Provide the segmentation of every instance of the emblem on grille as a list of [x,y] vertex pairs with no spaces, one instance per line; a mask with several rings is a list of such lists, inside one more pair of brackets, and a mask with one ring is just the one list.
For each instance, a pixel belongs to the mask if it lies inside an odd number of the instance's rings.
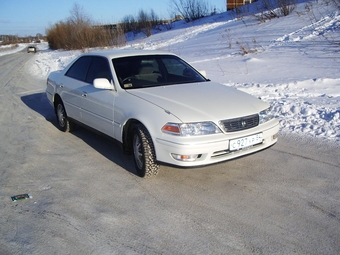
[[226,132],[234,132],[249,129],[255,127],[259,125],[259,115],[257,114],[253,114],[255,115],[246,116],[239,118],[230,119],[222,120],[220,122]]

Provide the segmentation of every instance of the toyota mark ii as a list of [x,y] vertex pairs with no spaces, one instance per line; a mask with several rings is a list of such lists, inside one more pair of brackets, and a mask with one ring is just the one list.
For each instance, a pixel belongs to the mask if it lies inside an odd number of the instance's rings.
[[220,162],[262,150],[276,143],[280,124],[272,115],[270,105],[253,96],[222,84],[213,82],[206,78],[204,71],[200,72],[175,54],[155,51],[112,50],[87,53],[79,56],[63,70],[51,72],[47,80],[46,94],[55,111],[59,127],[63,132],[72,131],[76,123],[100,132],[119,142],[125,153],[132,154],[138,174],[142,177],[150,177],[158,173],[160,163],[164,163],[184,167],[200,166]]

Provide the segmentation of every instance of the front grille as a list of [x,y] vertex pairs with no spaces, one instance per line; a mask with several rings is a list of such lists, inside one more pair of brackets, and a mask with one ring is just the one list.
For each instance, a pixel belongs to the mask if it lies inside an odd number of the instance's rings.
[[249,129],[254,127],[258,125],[259,123],[259,115],[257,114],[239,118],[224,120],[220,121],[220,123],[223,128],[225,132],[234,132]]

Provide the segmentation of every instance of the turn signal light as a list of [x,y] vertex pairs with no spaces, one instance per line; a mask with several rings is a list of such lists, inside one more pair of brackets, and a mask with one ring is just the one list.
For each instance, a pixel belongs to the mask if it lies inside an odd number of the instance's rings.
[[171,153],[173,154],[171,154],[173,158],[179,161],[186,161],[191,162],[196,160],[199,155],[199,154],[186,155],[182,155]]
[[162,127],[162,131],[167,133],[179,135],[180,133],[180,129],[178,125],[177,124],[173,124],[169,123],[167,124]]

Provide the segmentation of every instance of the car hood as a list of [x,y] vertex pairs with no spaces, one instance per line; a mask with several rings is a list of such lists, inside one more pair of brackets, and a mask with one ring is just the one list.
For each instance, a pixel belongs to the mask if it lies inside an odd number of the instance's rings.
[[128,93],[145,100],[157,106],[174,115],[183,122],[188,122],[209,121],[235,118],[255,114],[256,114],[270,106],[268,104],[246,93],[219,83],[211,82],[199,82],[201,83],[196,83],[173,85],[145,88],[141,89],[127,90]]

